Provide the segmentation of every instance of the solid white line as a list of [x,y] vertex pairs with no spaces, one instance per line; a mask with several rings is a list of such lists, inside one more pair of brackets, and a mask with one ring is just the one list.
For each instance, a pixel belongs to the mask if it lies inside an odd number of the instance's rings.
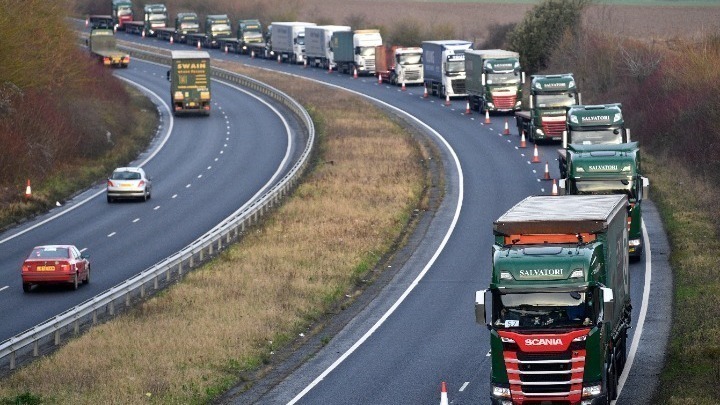
[[465,382],[461,387],[459,390],[459,392],[463,392],[469,384],[469,382]]
[[[174,119],[170,109],[166,102],[158,95],[147,88],[141,85],[119,76],[116,77],[127,82],[130,84],[143,90],[159,101],[163,108],[166,110],[169,120],[166,133],[163,139],[155,150],[144,160],[138,165],[141,167],[143,166],[149,161],[163,148],[172,133],[174,123]],[[50,217],[27,228],[14,234],[9,236],[4,239],[0,240],[0,244],[4,243],[41,226],[51,221],[76,209],[101,194],[105,193],[104,189],[96,192],[85,199]]]
[[638,321],[635,327],[635,331],[624,370],[618,382],[617,395],[619,397],[621,393],[633,364],[642,333],[647,313],[649,300],[652,273],[651,262],[652,257],[649,238],[647,234],[647,230],[643,220],[642,225],[643,236],[645,243],[644,249],[645,251],[645,262],[646,260],[643,298],[639,315]]
[[108,238],[113,236],[116,235],[116,232],[113,232],[107,235]]
[[[445,247],[457,224],[462,206],[464,194],[463,173],[459,159],[451,146],[445,138],[423,121],[395,106],[356,91],[351,90],[335,85],[312,79],[307,79],[321,84],[339,89],[364,97],[406,116],[420,125],[435,136],[439,141],[443,143],[451,155],[455,163],[458,173],[458,201],[452,222],[440,245],[427,264],[399,298],[377,322],[357,341],[331,365],[290,401],[287,405],[292,405],[296,403],[365,342],[394,312],[410,294],[419,283],[435,262]],[[301,77],[296,75],[290,75],[292,76]]]
[[1,288],[0,287],[0,291],[2,291],[8,288],[10,286],[5,286]]

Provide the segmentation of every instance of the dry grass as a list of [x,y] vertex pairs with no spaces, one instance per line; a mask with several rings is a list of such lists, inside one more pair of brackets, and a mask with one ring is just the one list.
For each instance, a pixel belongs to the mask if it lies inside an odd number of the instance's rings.
[[420,151],[407,133],[368,103],[342,93],[302,81],[290,81],[277,74],[244,70],[259,79],[273,84],[300,100],[313,113],[321,133],[321,154],[318,164],[291,198],[258,228],[250,231],[238,245],[232,247],[207,266],[188,275],[184,282],[113,321],[93,329],[52,355],[35,362],[0,383],[0,399],[27,393],[61,403],[136,403],[147,399],[161,403],[204,403],[230,386],[242,371],[258,367],[269,359],[273,350],[289,341],[329,310],[337,300],[353,290],[358,280],[389,248],[407,222],[411,209],[418,205],[425,184]]

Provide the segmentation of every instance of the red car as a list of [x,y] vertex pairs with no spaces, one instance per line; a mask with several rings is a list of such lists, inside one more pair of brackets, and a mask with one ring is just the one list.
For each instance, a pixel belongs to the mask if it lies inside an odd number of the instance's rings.
[[68,283],[72,285],[74,289],[78,288],[80,282],[87,284],[90,280],[90,264],[88,260],[88,256],[84,255],[73,245],[47,245],[35,247],[22,265],[22,280],[24,292],[29,292],[33,284],[57,284]]

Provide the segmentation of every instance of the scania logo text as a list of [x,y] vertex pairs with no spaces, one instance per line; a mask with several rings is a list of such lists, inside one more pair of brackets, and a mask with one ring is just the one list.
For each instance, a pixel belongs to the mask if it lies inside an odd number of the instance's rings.
[[525,346],[559,346],[563,345],[562,339],[557,338],[539,338],[535,339],[525,339]]

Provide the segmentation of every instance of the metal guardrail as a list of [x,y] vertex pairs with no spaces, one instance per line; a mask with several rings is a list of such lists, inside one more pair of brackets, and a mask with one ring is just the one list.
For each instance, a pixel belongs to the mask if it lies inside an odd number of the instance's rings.
[[[94,325],[98,320],[98,314],[103,312],[111,316],[115,315],[117,304],[129,307],[133,296],[145,298],[148,285],[157,290],[161,280],[170,281],[173,271],[179,276],[223,247],[223,243],[228,244],[272,208],[295,187],[301,174],[308,165],[315,142],[315,131],[313,122],[307,111],[297,102],[283,92],[256,80],[222,69],[212,68],[212,77],[236,84],[267,96],[281,103],[298,116],[308,132],[308,136],[306,146],[298,160],[286,175],[274,186],[249,206],[227,218],[208,232],[180,251],[106,291],[36,326],[0,343],[0,361],[9,357],[9,366],[11,370],[15,368],[17,356],[32,353],[33,357],[39,355],[41,345],[52,341],[56,346],[60,344],[62,335],[70,332],[79,333],[81,324],[90,322]],[[171,57],[126,47],[122,48],[136,58],[169,65]]]

